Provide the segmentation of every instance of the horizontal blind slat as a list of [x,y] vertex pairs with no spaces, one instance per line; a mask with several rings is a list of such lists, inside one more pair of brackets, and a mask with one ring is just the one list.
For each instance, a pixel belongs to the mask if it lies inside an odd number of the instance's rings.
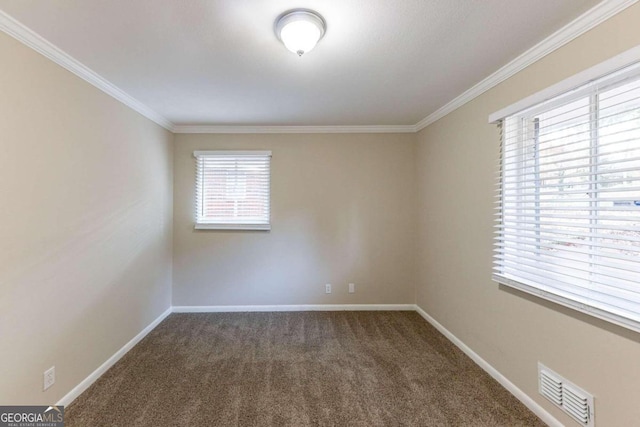
[[588,87],[577,89],[501,120],[499,125],[501,141],[495,203],[496,215],[494,250],[494,277],[502,277],[594,308],[606,316],[628,319],[633,328],[640,330],[640,64],[589,83]]
[[268,225],[270,216],[270,152],[255,154],[249,152],[235,153],[216,152],[216,154],[202,154],[205,152],[193,152],[197,159],[196,186],[196,222],[202,224],[253,225]]
[[538,232],[542,235],[555,236],[568,236],[609,240],[614,239],[621,242],[640,243],[640,238],[636,238],[631,236],[619,235],[613,236],[605,234],[579,232],[574,230],[536,230],[529,227],[513,226],[509,226],[495,231],[496,236],[505,236],[512,235],[517,236],[527,232],[532,233]]

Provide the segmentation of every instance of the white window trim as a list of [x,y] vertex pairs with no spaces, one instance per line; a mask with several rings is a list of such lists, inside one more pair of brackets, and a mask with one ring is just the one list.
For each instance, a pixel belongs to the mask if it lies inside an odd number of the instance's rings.
[[545,291],[501,276],[493,274],[492,280],[506,286],[514,288],[534,296],[538,297],[592,316],[640,333],[640,324],[624,317],[616,315],[607,311],[586,305],[571,299],[551,293]]
[[271,224],[231,224],[211,223],[207,223],[201,222],[195,224],[194,228],[201,230],[271,230]]
[[195,157],[207,155],[220,155],[239,156],[244,155],[265,156],[272,156],[272,151],[243,150],[239,151],[223,150],[210,150],[208,151],[194,151],[193,155]]
[[[198,221],[197,214],[194,220],[194,229],[199,230],[216,230],[243,231],[267,231],[271,230],[270,206],[269,208],[269,215],[268,222],[264,224],[252,223],[223,223],[211,221]],[[272,157],[272,151],[248,150],[233,151],[231,150],[198,150],[193,152],[193,156],[197,159],[203,156],[221,156],[225,155],[232,156],[265,156]],[[271,197],[270,190],[270,182],[269,185],[269,198]],[[198,204],[198,200],[196,200],[196,205]]]
[[[488,122],[494,124],[507,117],[525,110],[535,105],[539,104],[575,89],[586,85],[590,82],[605,76],[640,61],[640,45],[639,45],[620,54],[549,87],[510,105],[489,115]],[[585,86],[584,90],[589,90]]]
[[[532,108],[539,105],[542,110],[552,108],[553,103],[547,102],[564,94],[569,95],[564,99],[571,98],[570,93],[575,90],[575,99],[595,89],[590,83],[627,67],[640,63],[640,45],[614,57],[517,102],[490,115],[488,119],[489,123],[498,123],[507,117],[515,115],[529,109],[533,112],[539,108]],[[590,306],[574,299],[552,293],[507,277],[493,273],[492,280],[506,286],[510,287],[586,314],[626,328],[640,333],[640,323],[636,321],[599,308]],[[627,73],[619,75],[621,81]],[[637,75],[638,70],[629,71]]]

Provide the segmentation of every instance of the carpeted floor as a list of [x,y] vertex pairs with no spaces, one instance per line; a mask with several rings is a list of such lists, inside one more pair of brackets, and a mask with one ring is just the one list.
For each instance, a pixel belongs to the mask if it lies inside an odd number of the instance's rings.
[[66,409],[66,426],[327,426],[544,426],[540,420],[415,312],[289,312],[273,313],[172,314]]

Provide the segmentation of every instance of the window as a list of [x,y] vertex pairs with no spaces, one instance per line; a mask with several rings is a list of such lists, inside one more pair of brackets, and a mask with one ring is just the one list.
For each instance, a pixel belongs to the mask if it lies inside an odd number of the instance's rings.
[[196,229],[225,229],[270,230],[270,169],[271,151],[195,151],[194,156],[197,162],[196,185]]
[[502,141],[499,192],[499,220],[494,263],[494,280],[555,301],[640,332],[640,64],[601,77],[568,92],[501,118]]

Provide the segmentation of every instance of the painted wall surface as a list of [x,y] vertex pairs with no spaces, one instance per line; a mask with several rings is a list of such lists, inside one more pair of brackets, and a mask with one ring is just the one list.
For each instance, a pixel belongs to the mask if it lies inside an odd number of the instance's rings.
[[496,126],[487,123],[488,115],[517,101],[626,50],[640,44],[640,4],[636,4],[590,31],[423,130],[418,136],[419,237],[417,304],[567,426],[576,424],[537,393],[537,366],[538,360],[596,396],[596,425],[609,427],[638,425],[640,411],[640,334],[613,325],[505,287],[491,281],[495,175],[497,168],[499,136]]
[[[415,200],[414,171],[415,134],[352,134],[212,135],[176,134],[174,160],[174,247],[173,306],[213,305],[364,304],[414,303]],[[194,230],[195,150],[221,150],[271,150],[273,154],[271,168],[271,187],[272,231],[228,231]],[[348,282],[356,283],[356,294],[347,294]],[[333,294],[324,294],[325,283],[333,284]]]
[[[0,404],[53,404],[65,395],[170,306],[171,289],[172,187],[172,134],[5,34],[0,34],[0,244]],[[56,365],[56,384],[43,393],[43,371]]]

